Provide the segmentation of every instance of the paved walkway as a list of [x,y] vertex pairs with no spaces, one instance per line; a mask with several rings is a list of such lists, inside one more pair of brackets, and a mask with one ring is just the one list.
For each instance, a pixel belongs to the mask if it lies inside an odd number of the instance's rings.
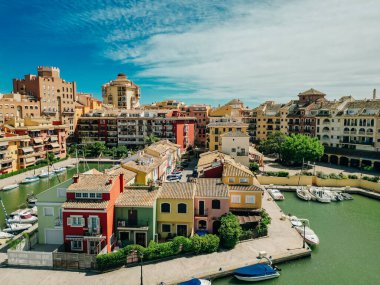
[[[24,179],[29,176],[33,176],[35,172],[37,175],[43,171],[47,171],[49,167],[45,166],[34,170],[32,170],[9,177],[8,178],[0,179],[0,188],[2,188],[7,185],[18,183],[22,181]],[[64,167],[70,164],[74,164],[77,162],[76,158],[70,158],[63,161],[58,162],[53,164],[55,170],[56,169],[60,167]],[[53,168],[50,168],[50,172],[51,170]]]
[[[275,202],[268,200],[268,194],[265,193],[263,205],[272,218],[272,223],[269,229],[269,237],[241,243],[236,246],[233,250],[205,255],[190,257],[183,257],[160,263],[147,265],[143,266],[144,278],[144,284],[153,285],[163,281],[170,284],[188,279],[192,277],[199,277],[210,276],[220,271],[228,271],[242,266],[256,263],[259,251],[265,251],[274,258],[288,258],[301,253],[305,253],[308,251],[302,248],[302,239],[296,231],[292,229],[289,221],[281,221],[280,219],[282,212]],[[47,285],[54,284],[61,285],[65,284],[117,285],[121,284],[136,285],[140,284],[140,267],[134,267],[132,268],[124,268],[103,274],[95,274],[79,272],[46,270],[40,270],[13,268],[1,268],[0,280],[0,284],[25,285]]]

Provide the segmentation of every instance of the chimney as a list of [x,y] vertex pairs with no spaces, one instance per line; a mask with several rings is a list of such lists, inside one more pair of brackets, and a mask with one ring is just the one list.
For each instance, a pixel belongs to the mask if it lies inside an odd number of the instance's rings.
[[112,184],[113,181],[111,177],[108,182],[108,185]]
[[373,100],[376,100],[376,89],[374,89],[373,92]]
[[123,193],[125,185],[124,175],[122,172],[119,176],[120,182],[120,193]]
[[79,175],[75,175],[74,177],[73,175],[73,183],[78,183],[79,181]]

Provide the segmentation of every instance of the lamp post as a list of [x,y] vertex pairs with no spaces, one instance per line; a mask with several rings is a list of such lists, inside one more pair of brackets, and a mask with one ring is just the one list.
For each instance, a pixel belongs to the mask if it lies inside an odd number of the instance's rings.
[[140,285],[143,285],[143,255],[144,254],[140,253]]
[[304,231],[303,238],[303,248],[307,247],[306,246],[305,234],[306,230],[305,231],[306,225],[306,221],[302,221]]

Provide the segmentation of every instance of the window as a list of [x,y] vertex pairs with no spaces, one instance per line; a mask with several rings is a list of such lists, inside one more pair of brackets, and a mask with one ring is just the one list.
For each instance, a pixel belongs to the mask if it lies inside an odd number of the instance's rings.
[[220,209],[220,200],[212,200],[212,209]]
[[255,196],[246,196],[245,199],[245,203],[248,204],[255,204]]
[[234,177],[230,177],[228,180],[229,183],[234,183],[235,182],[235,178]]
[[102,197],[102,193],[96,193],[96,197],[97,199],[101,199]]
[[44,216],[53,216],[54,214],[54,209],[51,207],[45,207],[43,208]]
[[162,203],[161,206],[161,213],[170,213],[170,204],[168,203]]
[[232,203],[241,203],[241,196],[239,195],[231,195],[231,199]]
[[231,151],[232,152],[236,152],[236,148],[232,148]]
[[82,198],[82,193],[75,193],[75,198]]
[[94,193],[89,193],[89,197],[91,198],[95,198],[96,196],[96,194]]
[[85,222],[84,224],[84,218],[81,217],[83,216],[72,216],[68,218],[67,224],[74,227],[79,227],[84,226]]
[[81,240],[75,240],[71,241],[71,250],[76,251],[82,251],[83,249],[83,241]]
[[171,232],[171,225],[169,224],[162,224],[162,232],[167,232],[167,233]]
[[88,198],[88,193],[82,193],[82,198]]
[[240,178],[239,181],[241,183],[248,183],[248,178]]
[[183,203],[179,203],[181,204],[178,204],[177,212],[180,213],[187,213],[187,204]]

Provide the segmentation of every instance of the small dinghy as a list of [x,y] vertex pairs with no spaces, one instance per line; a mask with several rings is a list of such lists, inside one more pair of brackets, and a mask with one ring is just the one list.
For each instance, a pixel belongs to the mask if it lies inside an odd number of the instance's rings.
[[280,274],[276,268],[271,266],[272,265],[264,264],[254,264],[256,265],[252,265],[240,268],[234,271],[234,275],[238,280],[252,282],[260,281],[279,277],[281,275]]
[[345,200],[353,200],[352,194],[351,196],[349,193],[340,193],[340,194],[344,199]]
[[29,184],[34,182],[39,181],[39,177],[38,176],[35,176],[31,177],[26,177],[23,181],[22,179],[21,184]]
[[4,191],[6,191],[18,188],[19,186],[19,184],[13,184],[5,186],[1,189]]
[[54,175],[54,172],[44,172],[46,171],[42,172],[41,173],[39,176],[39,178],[47,178]]
[[205,280],[206,279],[201,279],[193,278],[193,279],[183,282],[182,282],[177,285],[210,285],[212,284],[211,281]]

